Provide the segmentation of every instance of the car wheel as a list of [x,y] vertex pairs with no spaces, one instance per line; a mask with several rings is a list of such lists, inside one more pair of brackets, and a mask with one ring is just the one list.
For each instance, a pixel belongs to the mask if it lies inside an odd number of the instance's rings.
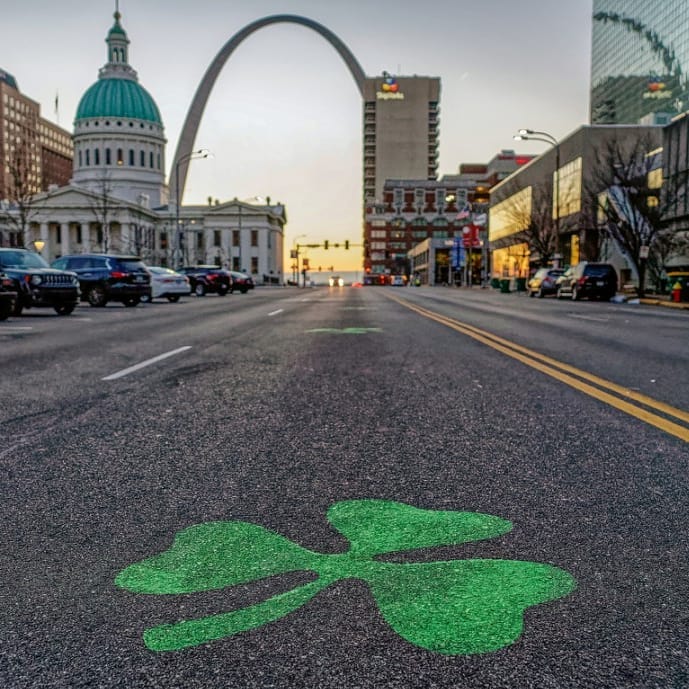
[[178,302],[180,298],[180,295],[168,295],[167,298],[169,302],[174,303]]
[[194,292],[196,296],[201,297],[206,295],[206,288],[204,284],[202,283],[197,283],[195,287]]
[[65,304],[61,305],[54,306],[54,309],[58,315],[63,316],[71,314],[74,310],[75,306],[74,304]]
[[540,298],[544,298],[545,294],[542,288],[540,288],[537,295],[539,299]]
[[140,297],[132,297],[125,299],[123,302],[126,308],[127,307],[135,307],[140,303],[141,299]]
[[0,304],[0,321],[7,320],[13,312],[12,305],[11,307],[11,302],[8,301],[7,303]]
[[245,294],[249,291],[248,290],[247,288],[243,288],[240,290],[241,294]]
[[19,316],[21,315],[23,310],[23,306],[18,298],[15,303],[14,310],[13,308],[12,315],[15,316]]
[[224,286],[220,286],[218,289],[218,295],[222,297],[223,296],[225,296],[228,292],[228,288]]
[[152,302],[152,298],[151,295],[142,295],[140,299],[142,303],[148,303]]
[[104,307],[107,303],[107,299],[104,288],[100,285],[96,285],[89,288],[87,292],[87,299],[90,305],[94,307]]
[[579,299],[579,295],[576,287],[573,286],[571,292],[571,297],[572,301],[576,301]]

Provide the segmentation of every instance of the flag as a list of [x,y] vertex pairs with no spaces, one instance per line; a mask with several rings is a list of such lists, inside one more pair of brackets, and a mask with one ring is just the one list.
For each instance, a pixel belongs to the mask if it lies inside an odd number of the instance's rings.
[[467,204],[458,212],[457,217],[457,219],[460,220],[468,218],[470,215],[470,209],[471,211],[469,204]]

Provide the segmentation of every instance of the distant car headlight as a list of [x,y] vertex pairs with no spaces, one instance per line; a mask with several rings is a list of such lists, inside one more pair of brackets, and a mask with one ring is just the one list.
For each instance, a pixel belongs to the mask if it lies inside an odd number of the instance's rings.
[[30,281],[32,285],[40,285],[42,282],[42,277],[38,275],[32,275]]

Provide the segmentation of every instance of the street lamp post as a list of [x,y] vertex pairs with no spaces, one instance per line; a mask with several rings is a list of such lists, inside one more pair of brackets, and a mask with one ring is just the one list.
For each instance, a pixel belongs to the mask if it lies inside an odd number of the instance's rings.
[[211,153],[206,149],[200,149],[180,157],[175,163],[175,211],[176,215],[175,234],[175,251],[178,255],[176,268],[181,268],[183,264],[182,235],[180,228],[180,202],[179,179],[179,169],[181,164],[189,160],[199,158],[207,158]]
[[[557,241],[559,244],[560,238],[560,145],[558,140],[553,136],[546,132],[530,130],[531,129],[520,129],[518,135],[514,136],[514,140],[533,140],[547,143],[554,147],[556,159],[555,166],[555,225]],[[554,263],[558,263],[557,257]],[[554,265],[554,267],[559,267],[559,265]]]

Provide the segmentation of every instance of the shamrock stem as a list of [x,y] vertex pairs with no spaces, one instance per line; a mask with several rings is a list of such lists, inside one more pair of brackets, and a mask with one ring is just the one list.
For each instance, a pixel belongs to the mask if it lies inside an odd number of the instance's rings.
[[249,607],[196,620],[183,621],[178,623],[162,625],[146,630],[143,635],[145,644],[152,651],[170,651],[199,645],[211,641],[223,638],[254,628],[281,618],[302,606],[332,582],[331,578],[324,577],[305,585],[272,597],[267,600]]

